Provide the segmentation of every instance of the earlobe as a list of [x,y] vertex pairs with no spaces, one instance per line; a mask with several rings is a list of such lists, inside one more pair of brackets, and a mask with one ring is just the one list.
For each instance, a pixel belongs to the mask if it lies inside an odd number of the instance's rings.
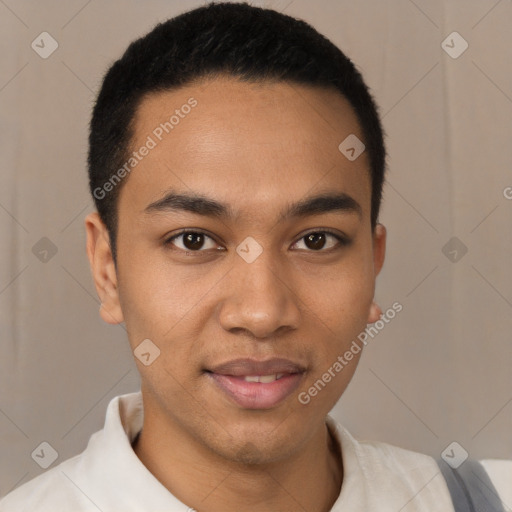
[[370,310],[368,318],[367,323],[374,323],[379,320],[382,314],[382,310],[378,304],[374,301],[373,300]]
[[98,213],[96,212],[90,214],[86,217],[85,222],[87,241],[86,249],[97,293],[101,302],[100,311],[100,315],[105,322],[111,324],[117,324],[124,321],[119,299],[117,281],[117,274],[111,251],[110,240],[108,232]]
[[114,325],[116,325],[123,322],[124,320],[122,312],[118,302],[113,309],[108,309],[105,305],[105,303],[101,303],[99,311],[100,317],[107,323]]

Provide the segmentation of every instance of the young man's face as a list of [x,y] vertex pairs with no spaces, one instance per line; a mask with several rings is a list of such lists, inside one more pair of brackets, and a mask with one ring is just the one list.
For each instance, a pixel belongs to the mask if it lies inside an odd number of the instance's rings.
[[[192,443],[226,459],[245,462],[275,461],[295,453],[322,428],[326,415],[345,390],[357,366],[360,352],[338,372],[332,372],[333,365],[348,349],[368,322],[377,321],[380,310],[372,304],[375,281],[384,257],[385,231],[381,225],[372,233],[370,218],[371,185],[367,152],[350,162],[337,147],[351,133],[363,139],[357,119],[348,102],[337,92],[284,83],[242,83],[230,78],[222,78],[146,97],[137,112],[132,151],[146,144],[150,135],[156,144],[132,171],[121,189],[118,205],[117,273],[112,264],[104,230],[96,215],[88,217],[89,252],[98,255],[93,269],[103,306],[102,317],[109,322],[125,321],[132,350],[148,338],[161,352],[148,366],[136,359],[141,375],[146,417],[162,435],[176,431]],[[181,207],[185,201],[171,201],[170,193],[192,197],[196,195],[224,206],[193,212]],[[155,130],[192,97],[198,102],[168,133],[155,136]],[[320,195],[340,196],[299,214],[289,209]],[[305,404],[304,393],[331,368],[331,379]],[[249,382],[257,376],[265,376],[262,382]],[[143,360],[155,357],[152,348]]]

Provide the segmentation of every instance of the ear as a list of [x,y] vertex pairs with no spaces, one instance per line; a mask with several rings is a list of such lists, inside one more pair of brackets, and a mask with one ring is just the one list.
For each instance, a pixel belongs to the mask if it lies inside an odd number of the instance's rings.
[[109,235],[106,227],[102,221],[98,213],[96,212],[86,215],[85,224],[87,238],[86,249],[97,293],[101,301],[100,315],[104,321],[110,324],[117,324],[124,321],[119,299],[117,281],[117,274],[112,254]]
[[[374,273],[374,277],[376,278],[380,272],[384,263],[386,246],[386,228],[381,224],[376,224],[373,235],[373,251]],[[374,302],[373,301],[369,311],[368,323],[373,323],[380,319],[382,311],[379,305]]]

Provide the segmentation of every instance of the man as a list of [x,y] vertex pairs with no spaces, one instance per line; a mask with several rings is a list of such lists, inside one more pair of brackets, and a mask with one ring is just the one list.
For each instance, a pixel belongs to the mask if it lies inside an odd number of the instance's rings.
[[[375,280],[384,262],[386,231],[378,222],[385,158],[382,129],[373,100],[357,69],[337,48],[302,21],[244,4],[210,4],[158,25],[150,34],[134,42],[106,74],[93,114],[90,134],[89,181],[98,212],[86,217],[87,251],[101,304],[100,315],[109,324],[124,322],[141,376],[142,392],[118,397],[110,402],[104,429],[92,437],[84,453],[57,466],[10,494],[0,505],[2,512],[21,511],[274,511],[454,511],[449,491],[433,458],[382,443],[357,442],[347,430],[327,416],[350,382],[362,352],[366,325],[380,320],[382,311],[374,301]],[[491,460],[487,465],[501,499],[512,502],[509,463]]]

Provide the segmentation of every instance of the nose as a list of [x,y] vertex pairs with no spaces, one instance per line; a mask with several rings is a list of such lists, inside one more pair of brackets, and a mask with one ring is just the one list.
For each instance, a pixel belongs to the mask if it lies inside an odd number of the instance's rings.
[[300,319],[299,299],[293,289],[293,283],[288,273],[278,267],[275,260],[269,252],[265,251],[251,264],[236,256],[233,270],[228,275],[226,285],[227,292],[220,306],[219,319],[221,326],[227,331],[234,333],[245,332],[255,338],[262,339],[273,337],[284,332],[298,328]]

